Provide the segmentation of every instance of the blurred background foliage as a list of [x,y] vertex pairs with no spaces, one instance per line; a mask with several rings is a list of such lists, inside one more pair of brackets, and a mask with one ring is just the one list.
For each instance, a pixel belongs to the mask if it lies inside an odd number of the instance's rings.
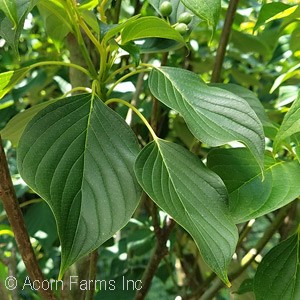
[[[300,12],[299,1],[268,1],[240,0],[222,72],[222,82],[238,84],[254,92],[262,103],[273,126],[265,134],[272,139],[287,109],[297,97],[300,83]],[[143,201],[133,217],[123,230],[99,248],[98,272],[97,279],[121,281],[123,278],[139,280],[148,261],[156,239],[148,212],[147,202]],[[178,226],[169,239],[170,254],[160,264],[147,299],[184,299],[187,294],[197,291],[198,287],[210,279],[210,271],[201,258],[193,241],[183,229]],[[59,265],[59,242],[54,218],[48,206],[31,191],[21,179],[16,166],[16,152],[9,141],[5,141],[5,147],[16,192],[22,208],[33,245],[43,271],[47,278],[57,278]],[[70,52],[63,32],[58,28],[45,25],[45,13],[36,6],[27,16],[20,38],[19,58],[9,45],[0,37],[0,72],[18,69],[43,60],[69,60]],[[4,128],[8,121],[16,114],[39,103],[60,97],[72,89],[68,68],[51,66],[33,70],[0,101],[0,130]],[[185,68],[200,74],[204,81],[209,82],[216,52],[228,5],[228,1],[223,0],[221,16],[214,37],[204,21],[195,25],[187,38],[187,47],[164,53],[147,53],[142,55],[142,61]],[[16,250],[12,232],[6,219],[5,213],[0,206],[0,277],[4,278],[10,274],[15,274],[24,282],[26,274],[25,268]],[[177,142],[190,149],[194,140],[183,120],[177,113],[161,105],[158,131],[160,136]],[[113,92],[112,96],[130,100],[135,97],[136,105],[147,118],[151,118],[152,110],[151,96],[147,87],[147,76],[135,75]],[[139,0],[108,1],[106,15],[109,23],[125,19],[135,14],[148,15],[157,15],[156,11],[148,1]],[[231,267],[235,267],[249,250],[255,246],[276,214],[275,212],[259,218],[252,224],[251,230],[244,241],[240,243]],[[299,207],[297,203],[292,205],[285,221],[261,253],[259,260],[276,244],[290,235],[299,221]],[[240,292],[247,291],[247,282],[243,280],[253,277],[258,262],[252,263],[248,270],[234,281],[231,289],[221,289],[215,299],[254,299],[253,293],[229,294],[237,291],[244,281]],[[117,289],[113,294],[108,290],[96,293],[95,299],[133,299],[135,291]],[[134,117],[131,125],[142,143],[148,139],[148,133],[141,122]],[[15,299],[40,299],[29,288],[19,292]],[[116,66],[134,62],[134,58],[126,53],[116,62]],[[209,149],[203,144],[199,154],[204,160]],[[127,111],[125,107],[115,109],[126,118]],[[121,3],[120,14],[116,17],[116,7]],[[243,230],[245,224],[240,224],[239,229]],[[166,217],[161,211],[161,221]],[[281,156],[287,155],[283,150]]]

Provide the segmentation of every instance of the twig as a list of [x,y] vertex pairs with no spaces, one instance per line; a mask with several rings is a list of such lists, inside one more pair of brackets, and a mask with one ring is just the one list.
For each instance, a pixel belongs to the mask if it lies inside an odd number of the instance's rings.
[[150,288],[152,280],[154,276],[161,261],[168,252],[167,248],[166,243],[172,230],[175,225],[175,221],[172,219],[168,219],[168,223],[162,229],[159,238],[157,238],[155,247],[152,254],[148,264],[145,270],[141,280],[142,288],[136,292],[135,300],[143,300],[147,294]]
[[85,300],[92,300],[94,295],[95,289],[95,283],[97,271],[98,250],[99,249],[95,249],[90,255],[89,264],[90,262],[89,271],[89,282],[91,283],[90,287],[87,291],[86,293]]
[[214,67],[212,74],[211,82],[219,82],[220,80],[220,76],[224,59],[227,45],[228,45],[229,38],[231,31],[231,29],[238,4],[239,0],[230,0],[224,24],[217,51]]
[[[32,247],[30,241],[28,233],[26,229],[22,213],[20,209],[19,205],[14,189],[4,151],[2,144],[2,140],[0,135],[0,179],[1,177],[0,186],[0,196],[10,224],[14,233],[16,242],[20,253],[25,265],[30,278],[33,282],[35,280],[38,282],[42,283],[44,279],[43,275],[39,266]],[[38,291],[44,300],[52,300],[56,299],[56,298],[50,289],[39,289]]]

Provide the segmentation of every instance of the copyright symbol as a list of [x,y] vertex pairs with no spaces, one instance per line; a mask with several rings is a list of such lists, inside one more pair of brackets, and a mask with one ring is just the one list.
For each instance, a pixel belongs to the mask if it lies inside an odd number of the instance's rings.
[[14,290],[17,286],[17,280],[14,276],[10,276],[6,278],[5,281],[5,287],[9,290]]

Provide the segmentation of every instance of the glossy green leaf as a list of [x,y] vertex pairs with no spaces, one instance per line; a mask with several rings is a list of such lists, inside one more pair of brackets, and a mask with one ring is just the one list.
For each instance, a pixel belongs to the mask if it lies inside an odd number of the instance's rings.
[[18,168],[21,175],[27,184],[49,204],[55,216],[62,248],[62,256],[60,272],[60,278],[68,267],[82,257],[98,247],[124,226],[130,219],[138,203],[141,192],[134,174],[133,165],[139,151],[139,147],[135,136],[123,119],[96,97],[92,98],[91,94],[83,94],[66,98],[51,104],[37,114],[28,124],[19,142],[18,155]]
[[9,19],[13,25],[13,27],[16,27],[17,25],[18,19],[17,12],[16,1],[6,0],[0,0],[0,10],[2,10]]
[[231,84],[215,83],[209,85],[212,86],[220,88],[228,91],[246,100],[247,102],[254,111],[264,126],[273,126],[270,121],[268,117],[262,104],[255,94],[255,93],[242,86],[236,85],[238,84]]
[[262,125],[255,113],[248,103],[242,98],[222,89],[214,87],[210,87],[203,83],[197,75],[189,71],[176,68],[166,67],[162,67],[158,69],[153,69],[150,74],[149,83],[150,90],[156,98],[171,108],[177,111],[182,115],[191,131],[197,139],[212,146],[217,146],[225,144],[231,141],[237,140],[247,145],[258,162],[263,169],[264,141],[264,137]]
[[0,74],[0,99],[4,97],[17,83],[25,77],[27,73],[30,69],[30,67],[24,67],[26,68],[22,68],[15,71],[11,71],[5,72]]
[[35,105],[32,107],[18,114],[12,118],[0,132],[1,135],[3,139],[7,139],[11,141],[12,145],[15,147],[19,144],[19,140],[26,126],[29,122],[38,112],[46,107],[52,103],[56,102],[58,100],[56,99],[45,102]]
[[274,145],[274,151],[276,152],[283,141],[292,135],[296,133],[300,132],[300,93],[297,98],[294,102],[287,113],[285,115],[283,121],[275,138]]
[[235,148],[233,149],[214,149],[210,151],[207,160],[208,167],[222,178],[227,188],[229,195],[229,206],[230,212],[236,223],[240,223],[261,216],[277,209],[289,203],[295,199],[300,195],[300,187],[299,183],[300,173],[300,166],[298,161],[286,162],[276,160],[269,156],[265,156],[265,177],[264,181],[261,180],[262,176],[261,172],[250,152],[245,148]]
[[206,20],[208,24],[212,27],[214,31],[219,19],[220,14],[221,10],[221,1],[219,0],[181,0],[183,4],[197,16],[202,19]]
[[227,203],[227,192],[223,183],[217,175],[206,168],[198,158],[183,147],[160,139],[149,144],[142,150],[137,159],[135,165],[135,172],[139,182],[143,188],[156,204],[169,214],[172,218],[189,232],[195,241],[204,259],[213,271],[228,285],[229,283],[226,270],[234,252],[237,241],[237,229],[229,217]]
[[254,280],[254,292],[257,300],[296,300],[300,299],[300,226],[298,232],[276,246],[270,250],[259,265]]
[[144,17],[137,19],[126,26],[123,30],[121,35],[122,37],[122,44],[126,44],[130,41],[149,38],[163,38],[177,41],[184,44],[185,42],[182,36],[173,28],[165,21],[157,17],[149,16],[151,17]]

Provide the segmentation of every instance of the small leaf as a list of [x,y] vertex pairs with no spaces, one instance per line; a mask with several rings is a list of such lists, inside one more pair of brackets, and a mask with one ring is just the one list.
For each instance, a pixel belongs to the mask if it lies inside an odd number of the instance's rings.
[[12,145],[15,147],[17,147],[20,138],[26,126],[29,122],[38,112],[46,107],[52,103],[56,102],[59,99],[55,99],[46,102],[35,105],[32,107],[18,114],[12,118],[0,132],[1,135],[3,139],[7,139],[11,141]]
[[299,183],[300,173],[300,164],[296,161],[288,162],[276,160],[269,156],[265,156],[265,178],[263,182],[261,180],[261,172],[250,152],[245,148],[235,148],[233,149],[214,149],[209,152],[207,160],[207,164],[209,168],[220,176],[226,185],[229,195],[229,206],[231,215],[236,223],[241,223],[268,213],[277,209],[289,203],[295,199],[300,195],[300,187]]
[[216,26],[218,22],[221,10],[221,1],[219,0],[181,0],[184,5],[189,9],[197,16],[202,19],[206,20],[208,24],[212,27],[213,31],[215,31]]
[[17,83],[25,77],[27,73],[30,69],[30,67],[24,67],[26,68],[22,68],[15,71],[11,71],[5,72],[0,74],[0,99],[4,97]]
[[51,208],[56,219],[62,250],[62,257],[60,271],[60,278],[69,266],[85,255],[97,248],[125,225],[131,217],[138,203],[141,193],[140,188],[135,178],[133,166],[139,151],[139,147],[134,133],[121,117],[108,107],[97,97],[93,98],[89,93],[66,98],[51,104],[39,112],[28,124],[19,142],[18,155],[18,168],[21,175],[28,185],[48,203]]
[[163,38],[177,41],[183,44],[184,46],[185,42],[182,36],[173,28],[165,21],[156,17],[151,16],[149,17],[143,17],[136,20],[127,25],[123,30],[121,35],[122,37],[122,44],[126,44],[130,41],[149,38]]
[[135,165],[135,172],[139,182],[143,188],[156,204],[169,214],[172,218],[189,232],[195,241],[204,259],[213,271],[229,286],[226,270],[234,252],[237,241],[237,229],[229,217],[227,203],[227,192],[223,183],[217,175],[206,168],[198,158],[190,152],[179,145],[159,139],[149,144],[142,150],[137,159]]
[[150,90],[156,98],[169,107],[179,112],[185,120],[189,128],[196,138],[212,146],[217,146],[225,144],[231,141],[237,140],[247,145],[258,162],[263,169],[264,143],[264,137],[262,125],[255,113],[247,102],[243,98],[239,97],[232,93],[215,87],[210,87],[203,83],[197,75],[189,71],[176,68],[166,67],[162,67],[157,69],[153,69],[150,74],[149,83]]
[[299,225],[298,232],[276,246],[270,250],[259,265],[254,279],[254,292],[257,300],[300,300],[300,227]]
[[274,144],[273,148],[275,153],[277,151],[281,143],[286,139],[292,135],[296,133],[300,132],[300,92],[298,96],[298,97],[294,102],[287,113],[285,115],[283,121],[275,138]]

